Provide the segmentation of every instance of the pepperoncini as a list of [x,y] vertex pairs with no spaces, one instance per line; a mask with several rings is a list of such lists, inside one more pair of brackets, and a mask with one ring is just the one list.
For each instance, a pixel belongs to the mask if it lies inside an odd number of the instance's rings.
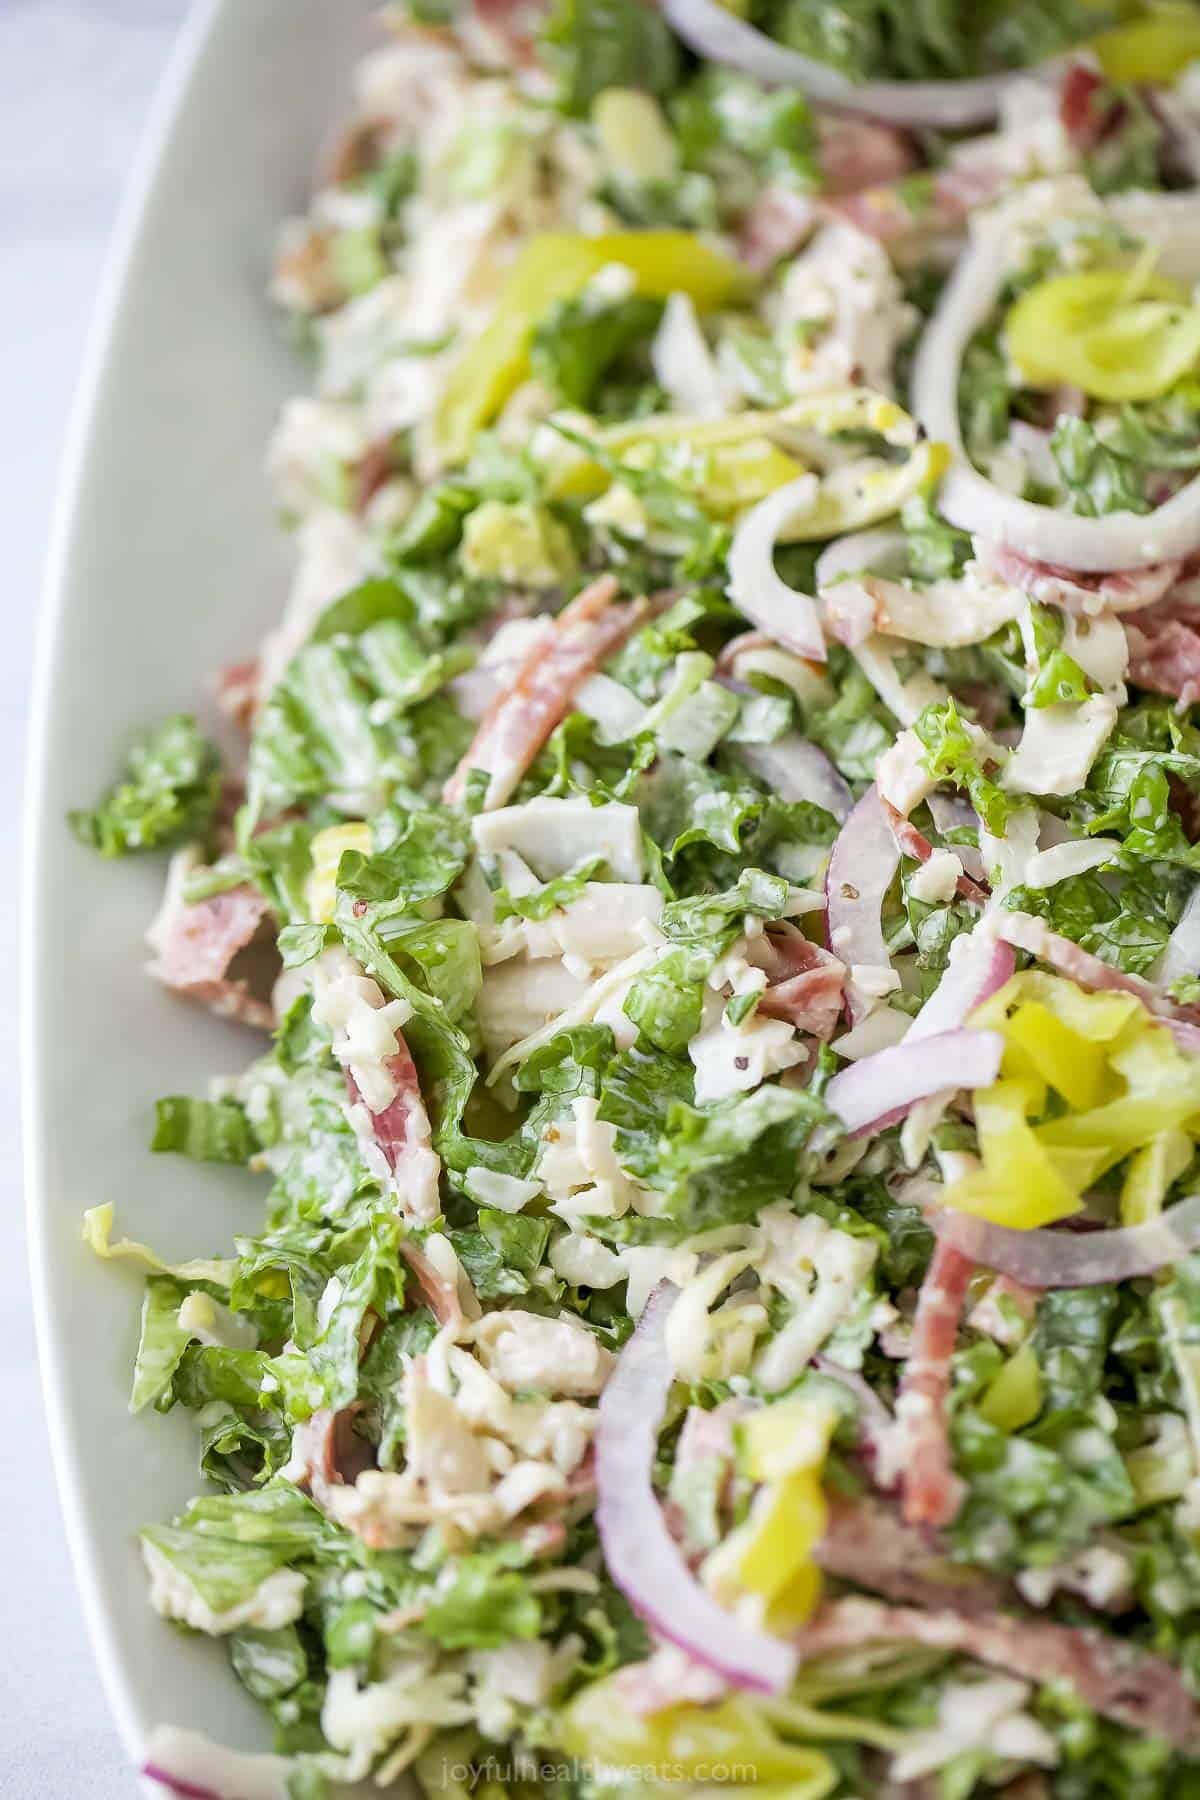
[[1044,389],[1070,383],[1097,400],[1115,402],[1150,399],[1163,395],[1200,361],[1200,312],[1181,285],[1140,265],[1051,276],[1023,293],[1010,310],[1006,326],[1007,349],[1027,385]]
[[1008,1433],[1016,1431],[1031,1423],[1042,1409],[1043,1387],[1040,1366],[1032,1346],[1026,1342],[1011,1356],[988,1386],[978,1405],[981,1416],[993,1426]]
[[1047,1224],[1077,1211],[1087,1188],[1108,1170],[1130,1158],[1121,1204],[1127,1223],[1153,1215],[1192,1156],[1191,1134],[1200,1132],[1200,1059],[1182,1054],[1169,1033],[1131,994],[1085,992],[1062,978],[1032,971],[1014,977],[972,1014],[971,1024],[1000,1031],[1005,1044],[1000,1081],[973,1096],[982,1167],[954,1184],[946,1197],[950,1205],[1006,1225],[1025,1229]]
[[306,884],[305,893],[311,920],[316,923],[328,924],[333,918],[336,901],[336,877],[342,854],[353,849],[369,856],[372,846],[370,825],[358,822],[328,828],[316,834],[310,844],[311,871]]
[[953,1186],[946,1199],[955,1207],[1012,1227],[1029,1228],[1050,1224],[1079,1210],[1079,1190],[1066,1178],[1027,1121],[1027,1112],[1038,1109],[1039,1091],[1035,1086],[1015,1080],[1002,1080],[989,1089],[978,1091],[973,1098],[983,1170],[966,1176]]
[[1157,1135],[1129,1160],[1121,1193],[1121,1221],[1127,1225],[1141,1224],[1158,1215],[1171,1186],[1183,1173],[1194,1156],[1194,1146],[1184,1131],[1177,1127],[1170,1127]]
[[818,1468],[823,1464],[837,1420],[835,1411],[810,1399],[782,1400],[752,1413],[741,1425],[739,1436],[740,1460],[745,1471],[754,1481],[769,1482],[799,1471]]
[[1092,38],[1091,47],[1109,81],[1163,85],[1171,82],[1192,62],[1200,58],[1200,9],[1188,4],[1161,4],[1148,9],[1145,15],[1114,26]]
[[567,233],[548,233],[532,238],[515,260],[507,276],[489,324],[457,360],[446,381],[435,418],[435,442],[445,464],[464,461],[477,432],[490,421],[529,372],[529,343],[538,322],[554,303],[575,297],[600,270],[614,263],[631,270],[637,293],[664,299],[673,292],[686,292],[701,309],[719,306],[745,286],[746,274],[738,265],[685,231],[628,231],[591,237]]
[[901,462],[863,456],[820,473],[812,485],[812,498],[781,530],[780,541],[810,541],[861,528],[896,513],[909,497],[932,486],[944,471],[948,458],[944,445],[920,438],[914,421],[896,402],[867,388],[848,386],[799,398],[776,410],[749,410],[716,420],[671,413],[598,428],[577,415],[560,421],[594,442],[604,459],[589,457],[585,446],[545,432],[537,439],[539,460],[545,464],[547,492],[553,497],[590,498],[604,491],[613,462],[637,471],[656,468],[696,497],[715,518],[734,518],[805,471],[814,439],[861,432],[877,435],[890,447],[909,451]]
[[827,1529],[827,1509],[821,1485],[821,1471],[836,1422],[836,1413],[819,1402],[800,1399],[779,1402],[749,1417],[739,1433],[741,1466],[751,1479],[762,1483],[751,1505],[749,1517],[705,1563],[705,1580],[724,1598],[732,1600],[749,1591],[764,1603],[767,1628],[782,1633],[804,1623],[820,1599],[821,1581],[812,1553]]
[[838,1782],[832,1763],[820,1752],[807,1745],[790,1742],[776,1732],[762,1710],[746,1696],[731,1696],[712,1706],[676,1705],[646,1716],[633,1713],[624,1702],[611,1677],[586,1686],[559,1713],[558,1741],[564,1751],[627,1780],[634,1776],[649,1783],[704,1782],[707,1793],[714,1793],[714,1770],[726,1769],[739,1787],[752,1785],[760,1796],[768,1786],[791,1800],[821,1800]]

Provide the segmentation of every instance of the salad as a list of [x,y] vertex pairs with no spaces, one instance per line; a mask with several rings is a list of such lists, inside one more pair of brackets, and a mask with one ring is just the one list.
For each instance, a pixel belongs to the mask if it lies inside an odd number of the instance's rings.
[[244,1756],[165,1721],[144,1772],[178,1795],[313,1800],[359,1782],[456,1798],[620,1800],[649,1786],[697,1796],[1186,1796],[1200,1789],[1200,12],[1191,6],[1032,5],[566,0],[420,4],[388,12],[308,214],[283,229],[272,288],[310,373],[273,435],[268,470],[298,550],[279,626],[219,683],[211,733],[177,715],[141,734],[115,787],[71,825],[101,855],[171,850],[150,972],[180,996],[230,1018],[229,1074],[158,1103],[151,1150],[244,1167],[263,1200],[258,1232],[224,1243],[197,1217],[193,1260],[168,1264],[101,1206],[85,1216],[91,1248],[145,1272],[132,1408],[194,1413],[202,1493],[140,1536],[157,1628],[211,1635],[274,1724],[275,1753]]

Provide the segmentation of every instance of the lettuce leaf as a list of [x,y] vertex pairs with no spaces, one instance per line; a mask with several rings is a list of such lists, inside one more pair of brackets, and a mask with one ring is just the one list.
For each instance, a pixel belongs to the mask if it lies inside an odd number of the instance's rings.
[[198,1423],[200,1438],[200,1466],[202,1474],[216,1485],[230,1491],[241,1491],[254,1483],[268,1479],[285,1465],[290,1458],[292,1438],[290,1426],[278,1414],[265,1412],[257,1408],[240,1409],[231,1403],[217,1400],[208,1404],[203,1417]]
[[447,1234],[479,1297],[489,1299],[528,1293],[534,1276],[542,1261],[549,1236],[550,1225],[547,1219],[520,1213],[511,1214],[481,1207],[475,1229],[450,1229]]
[[958,577],[974,554],[972,538],[948,523],[924,495],[916,495],[906,501],[901,511],[901,523],[907,542],[909,574],[916,581],[925,582]]
[[1163,953],[1172,926],[1164,904],[1171,899],[1171,884],[1156,883],[1150,870],[1125,878],[1110,873],[1105,881],[1093,874],[1072,876],[1048,889],[1013,888],[1006,899],[1007,907],[1043,917],[1055,931],[1113,965],[1134,974],[1145,974]]
[[383,1319],[403,1305],[405,1278],[398,1260],[398,1225],[393,1219],[379,1219],[358,1258],[338,1276],[342,1290],[325,1328],[307,1350],[309,1366],[323,1386],[326,1404],[336,1411],[350,1403],[357,1395],[361,1328],[368,1309]]
[[725,947],[741,932],[743,918],[748,915],[764,920],[780,919],[787,904],[788,884],[783,878],[752,867],[742,869],[735,886],[723,892],[669,902],[663,909],[661,928],[668,938],[689,943],[704,942],[716,948]]
[[359,1421],[366,1434],[378,1444],[378,1458],[381,1468],[395,1468],[405,1432],[402,1382],[409,1359],[424,1352],[436,1334],[437,1322],[428,1307],[420,1306],[390,1319],[375,1335],[360,1367],[359,1390],[367,1405]]
[[713,956],[704,949],[682,947],[664,955],[635,978],[623,1003],[622,1011],[638,1028],[639,1042],[643,1047],[681,1056],[701,1025],[705,979],[712,965]]
[[200,732],[191,715],[173,715],[135,739],[127,753],[125,773],[94,810],[77,809],[68,814],[69,825],[80,841],[109,858],[168,846],[187,838],[202,838],[207,832],[220,799],[221,779],[218,751]]
[[280,1698],[299,1686],[308,1673],[308,1658],[299,1634],[294,1625],[272,1630],[244,1627],[231,1635],[230,1652],[234,1671],[241,1683],[256,1699],[267,1701]]
[[557,0],[542,26],[541,42],[544,58],[557,79],[556,103],[562,111],[577,117],[586,117],[593,99],[607,87],[639,88],[663,96],[676,86],[680,64],[675,41],[663,17],[637,0]]
[[444,1649],[494,1649],[510,1642],[537,1638],[542,1626],[542,1605],[520,1569],[529,1556],[519,1545],[509,1544],[460,1556],[447,1566],[446,1578],[438,1583],[421,1622],[421,1630]]
[[155,1127],[151,1142],[152,1151],[178,1153],[196,1160],[245,1165],[260,1145],[242,1104],[233,1100],[206,1101],[180,1096],[169,1096],[157,1100]]
[[464,647],[448,650],[430,648],[427,635],[400,615],[412,613],[411,601],[388,583],[372,583],[367,600],[359,588],[333,605],[345,628],[325,630],[326,614],[313,637],[297,653],[259,711],[249,751],[246,806],[239,822],[242,854],[251,854],[255,827],[294,806],[322,801],[331,794],[348,797],[349,809],[378,810],[396,793],[422,787],[446,758],[430,758],[429,732],[443,735],[450,719],[457,743],[469,728],[449,705],[439,704],[431,713],[427,702],[454,676],[473,661],[473,652]]
[[804,94],[797,88],[767,89],[746,76],[708,65],[672,102],[670,109],[686,162],[704,168],[713,159],[732,153],[745,159],[765,182],[781,182],[798,188],[815,188],[819,182],[817,140],[811,110]]
[[142,1307],[139,1343],[135,1359],[133,1384],[129,1404],[131,1412],[136,1413],[157,1402],[169,1392],[175,1372],[192,1338],[192,1333],[179,1323],[180,1306],[189,1289],[167,1277],[151,1277],[146,1283]]
[[893,744],[895,733],[888,713],[865,675],[842,646],[830,646],[828,672],[839,692],[832,706],[808,709],[804,719],[804,734],[825,750],[848,781],[864,784],[873,781],[878,758]]
[[527,894],[514,897],[504,885],[493,892],[494,914],[497,924],[515,916],[531,920],[544,920],[558,908],[566,907],[581,897],[587,885],[601,874],[606,866],[602,856],[588,860],[564,874],[551,879]]
[[1151,509],[1144,491],[1145,471],[1113,451],[1088,420],[1062,415],[1055,425],[1050,444],[1072,511],[1083,516],[1096,517],[1119,511],[1144,513]]
[[662,317],[663,302],[637,294],[614,302],[603,299],[591,288],[579,296],[556,303],[539,323],[532,340],[530,354],[533,375],[544,383],[559,404],[596,414],[629,417],[629,386],[645,386],[651,375],[647,346]]
[[924,759],[926,770],[939,781],[948,781],[965,790],[980,817],[993,835],[1003,835],[1013,802],[985,772],[976,746],[967,732],[954,700],[927,706],[913,726],[927,753]]
[[[813,1094],[769,1084],[702,1108],[693,1104],[693,1073],[689,1064],[673,1056],[636,1047],[616,1055],[604,1072],[598,1116],[616,1126],[616,1150],[621,1163],[637,1178],[663,1191],[663,1218],[670,1221],[667,1235],[682,1235],[751,1218],[765,1204],[791,1192],[802,1176],[800,1154],[818,1123],[830,1120],[825,1108]],[[663,1221],[629,1221],[596,1223],[605,1235],[663,1235]]]
[[200,1497],[189,1504],[170,1526],[146,1527],[140,1536],[159,1550],[215,1612],[224,1612],[250,1597],[272,1573],[285,1566],[308,1563],[318,1556],[335,1553],[349,1535],[326,1521],[314,1505],[288,1483],[277,1483],[249,1493]]

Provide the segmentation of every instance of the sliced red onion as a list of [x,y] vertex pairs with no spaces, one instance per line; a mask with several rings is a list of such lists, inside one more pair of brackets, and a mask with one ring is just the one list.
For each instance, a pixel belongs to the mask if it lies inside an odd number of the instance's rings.
[[908,540],[903,532],[891,527],[879,527],[846,535],[831,542],[821,554],[815,565],[815,582],[818,589],[826,587],[843,577],[868,571],[879,574],[901,576],[908,571]]
[[[979,830],[980,821],[975,809],[965,797],[957,793],[947,793],[936,790],[927,797],[927,804],[936,828],[941,835],[946,836],[953,831],[969,829]],[[955,845],[956,853],[961,847]]]
[[958,412],[958,396],[963,358],[970,339],[991,315],[1008,272],[1003,238],[994,233],[977,237],[962,256],[922,337],[912,375],[913,408],[929,435],[950,447],[954,461],[940,488],[939,507],[952,524],[1035,559],[1077,571],[1130,570],[1192,553],[1200,544],[1200,476],[1145,517],[1122,511],[1090,519],[1016,497],[997,486],[971,464],[962,440]]
[[[877,789],[873,784],[852,809],[833,847],[826,877],[829,948],[850,969],[857,965],[889,970],[891,965],[881,926],[882,902],[899,866],[899,852]],[[853,980],[846,986],[852,1024],[869,1010],[867,997],[855,993]]]
[[663,1280],[655,1288],[601,1395],[596,1441],[596,1522],[609,1573],[632,1606],[652,1630],[737,1687],[762,1692],[780,1692],[790,1684],[797,1666],[797,1651],[784,1641],[747,1627],[718,1604],[692,1575],[667,1526],[653,1489],[652,1472],[658,1435],[673,1377],[665,1340],[666,1323],[680,1290]]
[[946,1206],[928,1219],[937,1236],[971,1260],[1034,1289],[1082,1287],[1112,1283],[1150,1275],[1200,1248],[1200,1193],[1184,1199],[1161,1216],[1143,1224],[1092,1232],[1010,1228]]
[[808,802],[821,807],[842,824],[854,807],[852,792],[825,752],[796,733],[788,733],[771,744],[739,745],[740,760],[784,802]]
[[144,1777],[168,1789],[174,1794],[186,1800],[223,1800],[223,1797],[210,1787],[197,1785],[186,1779],[175,1776],[152,1763],[146,1763],[140,1771]]
[[[981,823],[972,805],[963,795],[936,790],[927,797],[927,804],[936,829],[942,837],[948,839],[951,833],[966,830],[980,831]],[[960,861],[966,874],[978,883],[984,883],[988,876],[982,853],[976,846],[960,842],[953,842],[948,845]]]
[[989,1086],[997,1079],[1004,1043],[998,1032],[961,1028],[932,1035],[913,1042],[911,1033],[899,1044],[862,1059],[837,1072],[825,1090],[824,1101],[840,1119],[849,1136],[882,1129],[903,1117],[914,1103],[935,1094]]
[[819,489],[818,477],[808,472],[767,496],[746,514],[735,531],[728,561],[728,592],[743,614],[776,642],[811,660],[825,662],[826,652],[816,601],[810,596],[785,584],[774,566],[774,551],[781,531],[799,513],[811,505]]
[[[1028,69],[966,79],[938,81],[879,81],[857,84],[827,64],[805,56],[769,38],[715,0],[662,0],[664,14],[680,37],[698,55],[741,71],[768,86],[796,86],[816,101],[892,123],[959,129],[980,124],[996,116],[1004,93],[1012,82],[1031,73]],[[1064,58],[1038,65],[1042,74],[1060,67]]]
[[908,1045],[945,1034],[962,1025],[972,1011],[1011,978],[1015,969],[1015,956],[1011,947],[985,930],[979,929],[971,933],[960,935],[951,946],[948,964],[938,985],[916,1016],[905,1040]]
[[171,1726],[158,1726],[152,1732],[141,1774],[183,1800],[287,1800],[290,1774],[295,1772],[291,1759],[269,1754],[250,1754],[234,1751],[207,1738],[201,1733]]
[[1150,1012],[1174,1029],[1178,1024],[1194,1028],[1200,1024],[1200,1008],[1177,1005],[1146,980],[1113,967],[1069,940],[1051,931],[1043,919],[1018,911],[1011,911],[998,916],[995,928],[1000,938],[1049,965],[1087,990],[1123,992],[1132,995]]

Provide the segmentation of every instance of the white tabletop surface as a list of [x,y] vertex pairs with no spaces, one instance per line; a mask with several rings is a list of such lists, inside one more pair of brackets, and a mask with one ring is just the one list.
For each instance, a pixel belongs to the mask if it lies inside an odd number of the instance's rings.
[[[20,860],[20,792],[33,630],[64,427],[105,248],[141,126],[188,0],[0,0],[0,572],[0,797],[0,943],[14,944]],[[69,1567],[42,1417],[24,1258],[15,1032],[7,1031],[0,1052],[0,1182],[8,1226],[0,1261],[0,1416],[6,1427],[0,1462],[0,1795],[5,1800],[134,1800],[136,1786],[108,1715]],[[5,984],[10,1020],[15,1014],[14,981]]]

